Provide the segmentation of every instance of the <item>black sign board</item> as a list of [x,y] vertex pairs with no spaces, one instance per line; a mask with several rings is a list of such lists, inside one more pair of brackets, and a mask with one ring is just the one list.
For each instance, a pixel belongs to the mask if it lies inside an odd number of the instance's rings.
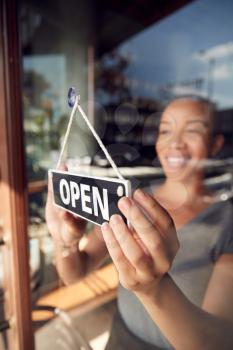
[[130,183],[128,180],[124,180],[108,178],[93,177],[79,174],[54,170],[50,170],[49,172],[52,177],[54,200],[54,204],[62,208],[87,220],[99,225],[106,221],[109,221],[111,215],[116,214],[122,215],[117,205],[120,198],[124,196],[130,196]]

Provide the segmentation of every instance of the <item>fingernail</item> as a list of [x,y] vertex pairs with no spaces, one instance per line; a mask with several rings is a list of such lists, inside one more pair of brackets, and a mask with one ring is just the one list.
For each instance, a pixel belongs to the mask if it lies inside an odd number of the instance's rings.
[[108,222],[104,222],[101,226],[102,231],[104,231],[104,232],[108,230],[109,228],[109,223]]
[[116,215],[111,216],[110,221],[111,224],[116,225],[122,222],[122,219],[120,215],[114,214]]
[[141,189],[137,189],[134,194],[135,198],[137,198],[141,200],[145,200],[147,198],[147,194],[142,190]]
[[125,197],[123,198],[119,201],[121,203],[119,203],[120,205],[123,209],[128,210],[131,208],[132,204],[132,202],[129,198]]

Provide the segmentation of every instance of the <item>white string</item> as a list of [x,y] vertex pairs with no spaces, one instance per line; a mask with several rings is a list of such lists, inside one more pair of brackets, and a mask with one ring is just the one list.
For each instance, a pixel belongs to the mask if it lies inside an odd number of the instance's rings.
[[111,156],[104,145],[102,141],[87,117],[79,103],[79,99],[77,96],[75,102],[69,122],[66,133],[64,139],[61,152],[59,158],[57,165],[58,168],[60,166],[65,147],[67,142],[71,127],[73,119],[74,116],[77,108],[81,114],[84,120],[91,131],[97,142],[104,153],[107,159],[114,170],[119,179],[124,180],[124,178],[120,172]]
[[110,164],[119,178],[123,180],[124,179],[120,172],[119,171],[114,161],[107,150],[103,143],[98,135],[87,117],[84,112],[81,106],[78,103],[78,108],[85,121],[99,145],[103,151]]
[[57,164],[57,168],[59,168],[61,164],[62,158],[65,148],[70,132],[74,116],[77,109],[78,104],[78,100],[76,97],[75,103],[72,110],[69,122],[67,128],[65,136],[63,142],[62,147]]

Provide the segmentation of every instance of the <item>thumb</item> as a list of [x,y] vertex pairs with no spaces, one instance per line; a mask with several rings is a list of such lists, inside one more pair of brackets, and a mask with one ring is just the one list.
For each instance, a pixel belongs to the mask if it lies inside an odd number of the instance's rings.
[[64,171],[68,171],[68,168],[66,164],[65,163],[61,163],[58,168],[58,170]]
[[[53,176],[51,172],[49,172],[48,177],[48,202],[50,203],[52,201],[53,189],[52,180],[52,176]],[[68,171],[68,168],[66,164],[64,163],[62,163],[58,168],[58,170],[64,171]]]

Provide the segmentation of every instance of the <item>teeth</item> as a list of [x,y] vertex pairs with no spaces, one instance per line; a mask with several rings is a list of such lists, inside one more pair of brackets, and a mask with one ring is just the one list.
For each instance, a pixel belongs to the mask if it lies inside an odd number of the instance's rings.
[[168,156],[167,161],[170,166],[177,167],[184,166],[187,162],[187,158],[175,157],[169,157]]

